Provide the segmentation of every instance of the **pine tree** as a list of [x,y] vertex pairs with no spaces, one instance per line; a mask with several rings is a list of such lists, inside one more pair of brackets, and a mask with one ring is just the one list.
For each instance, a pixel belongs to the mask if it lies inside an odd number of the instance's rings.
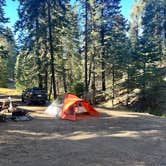
[[26,59],[31,58],[33,66],[29,67],[29,72],[33,68],[34,72],[35,70],[37,74],[28,76],[28,79],[36,79],[38,74],[38,84],[39,86],[44,84],[44,88],[48,90],[49,87],[51,96],[53,88],[53,94],[54,98],[56,97],[58,88],[57,85],[61,82],[59,76],[59,72],[63,78],[64,90],[67,91],[67,83],[69,78],[66,67],[70,61],[68,59],[65,63],[65,55],[69,59],[73,56],[77,56],[78,54],[79,46],[77,20],[76,14],[74,14],[72,10],[68,0],[59,1],[43,0],[37,2],[32,0],[33,1],[20,1],[20,5],[19,12],[20,18],[16,25],[16,30],[19,30],[20,34],[20,41],[25,44],[21,46],[24,53],[22,56],[25,56]]
[[[149,0],[145,5],[144,14],[142,23],[143,25],[143,33],[141,37],[141,51],[140,55],[142,66],[143,73],[142,80],[142,84],[143,92],[147,88],[160,83],[160,79],[156,79],[160,77],[159,71],[159,67],[162,59],[163,58],[162,49],[162,33],[163,29],[162,26],[163,18],[161,14],[161,12],[163,9],[161,5],[162,0],[160,3],[159,3],[153,0]],[[153,81],[152,77],[155,78]]]
[[129,96],[135,88],[138,88],[138,83],[137,78],[138,78],[140,74],[139,67],[138,68],[140,61],[139,57],[140,49],[140,42],[141,32],[143,28],[142,25],[142,18],[145,4],[143,0],[135,0],[135,1],[132,7],[130,17],[131,15],[131,18],[129,24],[129,28],[128,35],[129,33],[128,49],[128,53],[125,60],[126,64],[126,68],[127,78],[125,86],[127,87],[127,93],[128,95],[126,103],[128,106],[129,102]]
[[8,22],[8,17],[7,19],[4,15],[4,11],[3,7],[6,5],[6,1],[4,0],[0,0],[0,34],[3,34],[4,30],[4,24]]
[[[141,92],[139,97],[139,101],[141,101],[141,106],[142,110],[149,109],[154,109],[154,106],[151,101],[156,103],[156,99],[154,94],[157,93],[156,89],[157,85],[158,87],[163,83],[161,75],[160,68],[163,63],[164,56],[163,52],[164,44],[164,37],[163,33],[165,29],[163,25],[165,20],[164,13],[165,8],[164,7],[164,1],[156,1],[152,0],[144,1],[138,0],[136,3],[137,12],[134,11],[132,15],[135,21],[131,22],[130,37],[132,45],[132,60],[133,64],[132,67],[135,72],[135,77],[131,77],[135,79],[135,86],[141,90]],[[141,33],[134,34],[133,32],[137,32],[140,31]],[[138,24],[138,19],[140,21]]]
[[116,1],[112,0],[108,1],[103,0],[99,1],[98,0],[100,7],[100,33],[101,53],[101,57],[100,55],[101,62],[101,66],[102,90],[104,91],[106,90],[106,86],[110,81],[111,78],[112,80],[112,104],[115,97],[116,81],[122,77],[123,73],[122,67],[123,61],[122,62],[123,57],[125,54],[125,47],[124,43],[126,43],[126,22],[124,18],[120,13],[120,1]]
[[[8,18],[5,18],[4,13],[4,9],[2,8],[6,5],[5,0],[0,0],[0,36],[1,38],[5,38],[5,33],[4,35],[5,31],[4,24],[8,22]],[[7,52],[3,51],[5,49],[1,43],[0,46],[0,55],[1,57],[5,55],[6,53]]]
[[4,16],[5,12],[4,14],[4,10],[3,8],[6,4],[5,0],[0,0],[0,69],[1,67],[0,74],[0,86],[6,87],[7,85],[7,59],[6,59],[8,55],[8,48],[7,50],[8,43],[7,43],[5,34],[6,30],[4,26],[6,22],[7,24],[8,20],[9,19]]
[[16,59],[17,54],[16,45],[13,33],[10,28],[7,28],[5,34],[8,45],[7,47],[8,53],[7,63],[7,67],[8,75],[9,79],[14,80],[14,71]]
[[8,44],[6,38],[5,39],[4,35],[0,34],[0,87],[7,87],[7,77],[8,79],[7,72],[7,62],[8,52],[8,48],[7,50]]
[[[64,20],[61,20],[61,26],[62,26],[59,38],[60,47],[59,48],[61,52],[60,51],[61,54],[59,60],[60,63],[58,69],[60,71],[63,78],[63,83],[64,91],[67,92],[75,83],[76,82],[82,82],[81,76],[83,72],[81,66],[81,57],[79,54],[79,49],[80,51],[79,45],[78,16],[76,12],[77,12],[77,8],[75,5],[71,6],[70,3],[66,3],[66,8]],[[78,80],[80,81],[75,81]]]
[[105,69],[107,53],[109,49],[110,37],[112,34],[112,27],[114,23],[113,22],[113,18],[116,14],[120,12],[119,9],[121,8],[119,7],[120,1],[111,0],[105,1],[107,0],[99,0],[98,3],[100,6],[100,33],[101,51],[101,68],[102,86],[102,90],[105,91],[106,89],[106,69]]

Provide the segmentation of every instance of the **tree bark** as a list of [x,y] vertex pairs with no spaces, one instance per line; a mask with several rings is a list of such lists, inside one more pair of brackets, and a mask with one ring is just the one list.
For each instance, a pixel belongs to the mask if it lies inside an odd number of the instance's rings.
[[127,94],[126,105],[129,106],[129,101],[130,87],[130,77],[129,70],[129,66],[127,66]]
[[[95,42],[91,43],[93,44],[92,59],[92,82],[91,86],[92,90],[92,104],[95,105],[96,101],[95,102],[96,90],[96,84],[95,86],[96,82],[96,75],[95,68],[96,70],[95,61],[96,51],[96,47]],[[95,32],[95,6],[93,6],[92,9],[91,17],[92,21],[92,32]],[[93,36],[93,41],[94,41],[96,40],[96,36]]]
[[42,81],[41,70],[41,63],[39,49],[39,36],[38,38],[39,34],[39,22],[37,17],[36,19],[36,46],[35,51],[37,59],[38,71],[38,84],[39,88],[43,88],[43,82],[42,84],[43,79]]
[[[48,91],[48,64],[47,62],[44,66],[44,74],[45,72],[44,77],[44,88],[47,93]],[[47,61],[47,55],[48,51],[47,47],[47,43],[45,40],[44,45],[45,49],[44,50],[44,57],[46,63]]]
[[[104,31],[104,27],[102,24],[101,29],[101,45],[102,49],[101,54],[101,64],[102,74],[101,72],[102,78],[102,91],[105,91],[106,89],[105,73],[105,51],[104,38],[105,36]],[[103,10],[105,9],[102,9],[101,12],[101,19],[102,19],[104,15],[103,11],[104,12]]]
[[66,73],[64,65],[63,67],[63,77],[62,75],[63,79],[63,84],[65,94],[67,92],[67,88],[66,77]]
[[114,103],[115,93],[115,72],[114,65],[113,63],[112,70],[112,107],[114,107]]
[[55,75],[54,60],[54,53],[53,46],[52,31],[52,27],[51,25],[52,21],[50,8],[51,4],[50,5],[50,0],[48,0],[48,30],[49,40],[49,44],[50,50],[49,48],[51,59],[51,63],[50,61],[51,65],[51,70],[52,84],[53,92],[54,100],[57,96],[56,91],[56,84]]
[[84,51],[85,55],[84,59],[85,61],[85,65],[84,63],[85,67],[85,93],[88,93],[88,63],[87,65],[88,61],[88,0],[85,0],[85,53]]

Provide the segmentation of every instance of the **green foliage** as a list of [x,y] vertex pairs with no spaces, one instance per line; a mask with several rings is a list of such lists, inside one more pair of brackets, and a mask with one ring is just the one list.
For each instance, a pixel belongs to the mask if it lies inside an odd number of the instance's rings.
[[37,68],[35,66],[35,61],[33,56],[26,56],[27,54],[27,52],[23,52],[23,50],[17,57],[17,59],[15,69],[15,75],[16,87],[19,89],[24,89],[30,87],[36,86],[38,85],[37,80]]
[[5,33],[7,44],[6,48],[8,53],[7,58],[7,70],[9,79],[13,79],[14,81],[14,71],[16,59],[17,52],[16,51],[16,46],[14,36],[11,30],[12,29],[6,28],[6,32]]
[[12,33],[9,33],[9,31],[12,32],[8,28],[4,29],[4,34],[0,34],[0,67],[0,86],[3,87],[7,87],[8,78],[9,79],[13,79],[14,77],[14,69],[16,54],[15,49],[16,49],[14,41],[15,40],[11,38],[13,37]]
[[[67,83],[70,82],[70,78],[74,79],[78,79],[77,74],[80,69],[78,64],[80,64],[80,61],[78,61],[79,41],[77,15],[74,10],[71,6],[68,0],[57,1],[49,0],[48,1],[44,0],[40,1],[32,0],[27,0],[25,1],[20,1],[19,14],[19,19],[16,24],[16,29],[19,33],[19,41],[21,41],[20,53],[23,59],[18,60],[19,62],[16,67],[16,75],[17,85],[22,86],[30,86],[38,82],[38,85],[45,88],[47,90],[49,89],[51,94],[51,88],[53,85],[53,92],[58,91],[60,92],[64,85],[64,92],[67,88]],[[76,64],[74,59],[77,59],[77,66]]]
[[82,82],[76,82],[78,81],[75,82],[69,86],[68,91],[70,93],[76,94],[77,96],[81,97],[83,94],[85,88],[84,87],[84,83]]
[[4,24],[8,22],[8,18],[5,17],[4,9],[2,8],[6,5],[6,1],[5,0],[1,0],[0,3],[0,34],[3,34],[5,30],[4,25]]
[[165,118],[166,118],[166,114],[163,114],[162,117]]
[[166,85],[164,81],[156,86],[151,87],[143,91],[143,89],[139,94],[138,100],[135,102],[134,102],[133,106],[132,106],[134,110],[141,112],[150,112],[148,113],[160,116],[165,113],[164,108],[166,97],[165,93],[166,91]]
[[[136,0],[133,7],[129,32],[127,33],[127,26],[126,21],[120,11],[120,0],[88,0],[84,1],[80,0],[75,2],[66,0],[59,1],[47,0],[35,1],[37,0],[20,0],[19,13],[19,19],[16,25],[16,29],[19,33],[20,46],[15,69],[16,86],[21,88],[40,85],[50,92],[50,97],[53,90],[58,93],[69,92],[74,93],[79,96],[83,94],[84,91],[88,92],[92,92],[90,97],[95,100],[96,91],[101,90],[106,91],[108,86],[112,90],[112,94],[108,95],[114,99],[118,94],[127,92],[128,97],[136,88],[140,90],[139,100],[140,107],[143,111],[147,110],[154,111],[159,109],[155,106],[159,103],[156,97],[161,94],[155,88],[161,85],[163,79],[161,76],[160,68],[166,65],[162,62],[165,58],[164,52],[165,48],[165,19],[164,14],[166,10],[163,1],[147,0],[149,1]],[[10,53],[9,60],[11,62],[13,58]],[[10,63],[7,63],[10,69]]]
[[[165,66],[163,59],[164,59],[164,46],[163,44],[165,39],[164,38],[165,27],[162,25],[165,25],[164,20],[164,15],[166,8],[164,8],[163,1],[158,2],[154,0],[150,0],[146,1],[147,2],[140,0],[135,3],[133,12],[132,13],[132,19],[130,27],[130,41],[131,45],[130,58],[130,62],[127,67],[128,75],[128,80],[127,80],[129,91],[132,91],[131,84],[136,85],[133,87],[140,89],[141,93],[139,94],[139,98],[135,107],[140,111],[147,111],[154,114],[160,115],[162,112],[161,106],[165,102],[160,102],[159,98],[160,99],[164,98],[162,93],[158,90],[163,82],[162,73],[160,72],[161,66]],[[131,71],[134,71],[133,75]]]
[[2,59],[0,56],[0,87],[7,87],[7,80],[8,78],[7,75],[8,77],[7,72],[7,63],[5,59]]

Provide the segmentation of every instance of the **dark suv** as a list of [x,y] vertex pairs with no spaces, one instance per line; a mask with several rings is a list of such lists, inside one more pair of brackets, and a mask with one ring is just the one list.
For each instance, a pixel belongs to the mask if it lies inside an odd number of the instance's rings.
[[22,93],[22,102],[25,102],[27,104],[33,104],[31,103],[38,104],[45,104],[47,100],[47,94],[45,90],[35,87],[31,88],[29,88],[24,90]]

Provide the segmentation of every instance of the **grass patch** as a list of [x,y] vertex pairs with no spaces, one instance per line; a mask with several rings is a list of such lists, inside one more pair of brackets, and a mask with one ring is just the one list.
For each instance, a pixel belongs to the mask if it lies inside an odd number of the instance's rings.
[[166,118],[166,114],[164,114],[163,113],[162,118]]
[[15,95],[21,95],[21,91],[16,89],[2,88],[0,88],[0,95],[7,95],[9,96],[12,95],[10,96]]

